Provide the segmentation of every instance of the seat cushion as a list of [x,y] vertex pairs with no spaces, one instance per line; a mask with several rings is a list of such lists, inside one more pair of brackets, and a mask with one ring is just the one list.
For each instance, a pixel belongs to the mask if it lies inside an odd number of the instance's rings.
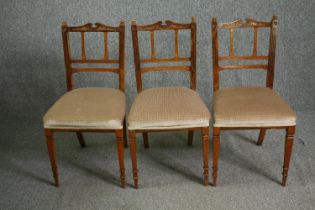
[[210,114],[206,106],[198,94],[193,90],[183,87],[165,87],[161,88],[154,88],[143,91],[137,95],[131,108],[128,118],[128,130],[147,129],[171,129],[184,128],[205,127],[209,126]]
[[292,126],[296,124],[296,114],[286,102],[270,88],[260,87],[240,87],[238,88],[224,88],[215,92],[214,97],[214,127],[257,127],[288,126]]
[[64,94],[48,111],[43,118],[44,128],[54,128],[65,129],[69,128],[74,129],[121,129],[123,126],[123,121],[125,114],[125,94],[119,90],[108,88],[78,88]]

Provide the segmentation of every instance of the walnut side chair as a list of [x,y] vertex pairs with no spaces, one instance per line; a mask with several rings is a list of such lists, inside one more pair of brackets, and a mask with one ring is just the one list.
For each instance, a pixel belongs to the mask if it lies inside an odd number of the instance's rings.
[[[137,25],[134,20],[131,25],[134,54],[134,59],[137,87],[138,94],[135,99],[128,116],[128,121],[129,143],[131,153],[134,187],[138,189],[138,176],[136,152],[136,133],[142,133],[145,148],[149,147],[148,132],[171,131],[188,131],[188,145],[192,144],[194,130],[201,130],[202,134],[203,152],[203,165],[204,185],[208,185],[208,178],[209,126],[210,114],[206,106],[196,91],[196,24],[194,16],[191,23],[184,24],[171,21],[165,21],[165,24],[161,21],[148,25]],[[190,73],[190,89],[185,87],[159,87],[142,90],[142,75],[149,72],[164,71],[162,70],[175,71],[185,71]],[[170,58],[157,58],[155,51],[155,31],[167,30],[174,31],[174,56]],[[190,57],[181,57],[179,53],[179,42],[178,38],[180,30],[188,30],[191,36]],[[151,58],[145,59],[140,57],[140,50],[138,40],[138,32],[145,32],[150,34],[151,52]],[[168,65],[164,63],[172,62],[178,65]],[[147,64],[154,64],[148,68]],[[182,64],[185,62],[190,64]]]
[[[55,144],[53,136],[54,132],[75,132],[82,148],[86,146],[82,132],[97,132],[101,133],[110,132],[115,133],[117,140],[118,156],[120,171],[120,181],[121,187],[125,187],[124,147],[127,147],[125,116],[125,96],[124,92],[125,88],[124,70],[125,42],[125,23],[121,21],[119,26],[115,27],[97,23],[94,25],[90,23],[80,26],[68,26],[66,22],[62,22],[62,34],[65,64],[66,70],[67,92],[48,110],[43,119],[43,123],[54,180],[56,186],[59,186],[59,181],[56,157]],[[82,72],[109,72],[118,74],[119,82],[119,89],[99,87],[89,87],[73,89],[73,74]],[[101,59],[93,59],[87,58],[86,54],[85,37],[86,33],[101,33],[104,38],[104,57]],[[70,41],[69,36],[70,33],[79,33],[81,36],[81,59],[75,59],[71,57]],[[108,53],[108,37],[109,33],[118,33],[119,44],[118,48],[119,54],[118,59],[110,59]],[[82,67],[82,65],[101,65],[106,66],[110,65],[116,67],[103,67],[99,68],[93,67]],[[76,66],[81,65],[81,67]]]
[[[218,168],[218,161],[220,146],[220,136],[221,130],[244,129],[255,129],[260,130],[257,145],[262,145],[266,131],[266,129],[286,129],[286,134],[284,152],[284,160],[282,178],[282,186],[286,185],[296,123],[296,114],[288,104],[277,94],[273,90],[275,62],[277,28],[278,22],[276,16],[273,16],[271,22],[259,22],[249,18],[245,20],[237,20],[233,22],[225,23],[217,23],[216,18],[212,18],[212,43],[213,65],[213,85],[214,97],[213,110],[214,118],[213,141],[213,165],[212,184],[216,187]],[[258,69],[266,71],[266,87],[241,87],[219,88],[219,72],[227,70],[239,70],[242,69]],[[242,29],[247,27],[253,31],[253,43],[252,54],[248,56],[236,56],[234,50],[234,33],[236,29]],[[269,46],[268,55],[260,55],[258,52],[258,38],[259,30],[263,28],[269,29]],[[229,30],[230,36],[229,51],[229,55],[220,55],[219,51],[218,30]],[[238,61],[244,61],[257,62],[249,65],[237,65],[221,64],[221,62]],[[258,64],[257,61],[264,62],[264,64]]]

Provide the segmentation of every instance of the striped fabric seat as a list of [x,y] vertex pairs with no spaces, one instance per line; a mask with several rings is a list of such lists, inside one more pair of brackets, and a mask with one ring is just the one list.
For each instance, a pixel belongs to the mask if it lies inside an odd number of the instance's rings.
[[196,91],[183,87],[163,87],[159,88],[154,88],[143,91],[137,95],[131,108],[128,118],[128,130],[145,129],[171,129],[184,128],[205,127],[209,127],[210,114],[206,106]]
[[119,90],[110,88],[78,88],[64,94],[48,111],[43,118],[44,124],[44,128],[57,129],[119,129],[123,128],[123,123],[125,112],[125,96],[123,92]]
[[240,87],[236,88],[223,88],[215,92],[214,97],[214,127],[257,127],[290,126],[296,125],[296,114],[286,102],[270,88],[262,87]]

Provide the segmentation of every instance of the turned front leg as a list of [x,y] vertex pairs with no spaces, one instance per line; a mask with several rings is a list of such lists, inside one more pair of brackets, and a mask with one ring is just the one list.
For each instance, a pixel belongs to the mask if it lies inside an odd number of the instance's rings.
[[59,187],[59,180],[57,164],[56,153],[55,144],[53,136],[53,131],[49,129],[45,129],[45,133],[47,145],[50,161],[53,174],[54,180],[56,186]]
[[220,128],[215,128],[217,127],[213,128],[213,165],[212,170],[213,168],[212,179],[212,185],[215,186],[216,186],[217,180],[218,167],[218,163],[220,147]]
[[115,132],[116,136],[117,145],[118,157],[120,173],[120,183],[122,188],[126,187],[125,186],[125,174],[124,157],[124,131],[122,130],[118,130]]
[[138,175],[137,162],[136,145],[136,132],[134,131],[129,131],[129,142],[131,157],[132,163],[132,167],[134,183],[134,187],[137,188],[138,188]]
[[283,169],[282,186],[286,186],[288,174],[290,162],[292,151],[293,142],[295,130],[295,126],[291,126],[293,127],[288,127],[286,130],[285,148],[284,155],[284,160]]
[[208,186],[209,180],[208,181],[209,171],[208,165],[209,155],[209,128],[207,127],[203,128],[202,129],[202,136],[203,154],[203,165],[204,173],[203,171],[204,179],[204,185],[207,186]]

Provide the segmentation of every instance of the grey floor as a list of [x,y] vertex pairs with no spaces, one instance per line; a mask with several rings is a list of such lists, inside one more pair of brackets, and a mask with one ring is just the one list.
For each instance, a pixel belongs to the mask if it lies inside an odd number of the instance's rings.
[[[51,185],[53,181],[40,119],[33,119],[29,117],[6,119],[2,120],[1,128],[0,155],[0,209],[176,209],[305,209],[315,209],[315,128],[315,111],[298,112],[298,125],[289,175],[288,186],[284,188],[280,186],[282,167],[284,135],[284,131],[268,131],[264,144],[260,147],[255,145],[258,133],[254,131],[227,131],[223,133],[222,137],[218,187],[203,187],[202,182],[202,153],[200,137],[200,133],[195,133],[195,141],[192,147],[186,146],[187,133],[168,133],[150,134],[151,149],[143,149],[142,138],[138,137],[139,190],[135,190],[132,186],[131,165],[129,150],[125,150],[126,175],[128,184],[125,190],[119,187],[117,156],[114,135],[110,134],[85,134],[88,147],[80,148],[74,133],[61,133],[56,135],[59,170],[61,182],[60,189]],[[212,159],[210,151],[210,168]]]

